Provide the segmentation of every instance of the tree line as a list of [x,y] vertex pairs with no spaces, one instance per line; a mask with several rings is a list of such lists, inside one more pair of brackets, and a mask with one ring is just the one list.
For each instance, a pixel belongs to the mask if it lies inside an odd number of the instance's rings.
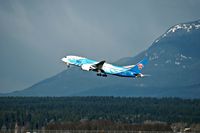
[[141,129],[140,125],[145,123],[146,127],[152,126],[152,122],[154,127],[156,126],[158,129],[169,130],[169,126],[170,124],[179,122],[191,124],[200,123],[200,99],[191,99],[169,98],[144,98],[140,97],[136,98],[130,97],[97,97],[92,97],[0,97],[0,127],[4,126],[8,129],[14,129],[16,126],[23,127],[30,129],[40,129],[44,128],[49,129],[54,129],[59,127],[61,129],[99,129],[97,128],[104,129],[108,128],[119,129],[130,129],[135,128]]

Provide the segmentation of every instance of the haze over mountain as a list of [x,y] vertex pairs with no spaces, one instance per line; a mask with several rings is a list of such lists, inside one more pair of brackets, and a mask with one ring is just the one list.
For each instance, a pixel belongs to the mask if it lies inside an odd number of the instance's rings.
[[177,24],[168,29],[165,33],[155,40],[150,47],[134,57],[123,58],[113,64],[120,65],[128,65],[136,63],[145,57],[149,58],[149,63],[144,67],[143,73],[152,75],[150,77],[146,77],[142,79],[122,78],[108,75],[107,79],[103,77],[98,77],[95,73],[82,71],[78,68],[73,67],[66,70],[54,76],[44,80],[24,90],[11,93],[6,95],[19,96],[143,96],[163,97],[173,96],[187,98],[200,98],[200,74],[200,52],[199,54],[200,46],[200,20],[192,22]]

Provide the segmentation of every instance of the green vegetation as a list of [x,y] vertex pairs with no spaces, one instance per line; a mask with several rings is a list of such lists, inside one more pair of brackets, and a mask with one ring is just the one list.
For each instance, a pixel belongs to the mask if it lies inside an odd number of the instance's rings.
[[[25,127],[31,129],[39,129],[43,128],[52,129],[58,128],[63,129],[85,129],[83,128],[92,129],[97,129],[97,125],[102,126],[98,128],[117,129],[130,128],[136,128],[141,129],[140,124],[147,123],[151,125],[153,123],[157,123],[157,127],[169,130],[169,126],[166,125],[170,124],[180,122],[189,124],[200,123],[200,100],[196,99],[163,98],[159,99],[155,98],[138,98],[116,97],[0,97],[0,127],[4,126],[9,129],[14,129],[17,122],[17,126]],[[79,127],[73,124],[79,125]],[[120,127],[119,125],[125,125]]]

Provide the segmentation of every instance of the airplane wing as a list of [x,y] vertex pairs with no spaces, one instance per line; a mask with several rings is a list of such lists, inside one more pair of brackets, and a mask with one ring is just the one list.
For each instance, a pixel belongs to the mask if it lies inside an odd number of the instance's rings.
[[123,66],[124,68],[128,68],[129,69],[134,67],[136,65],[129,65],[127,66]]
[[97,71],[95,72],[101,73],[99,72],[105,73],[103,69],[102,68],[105,62],[106,61],[101,61],[97,63],[92,65],[90,68],[90,70]]
[[[105,72],[102,68],[105,62],[106,61],[101,61],[98,63],[91,66],[95,69],[92,70],[97,72],[97,76],[103,76],[107,77],[106,73]],[[102,75],[102,73],[103,73],[103,74]]]
[[102,69],[103,65],[105,62],[106,61],[102,61],[100,62],[99,62],[95,64],[85,64],[81,65],[81,67],[83,70],[90,71],[90,70],[100,72],[104,72]]
[[91,66],[98,70],[101,70],[103,66],[103,65],[105,62],[106,61],[101,61],[98,63]]

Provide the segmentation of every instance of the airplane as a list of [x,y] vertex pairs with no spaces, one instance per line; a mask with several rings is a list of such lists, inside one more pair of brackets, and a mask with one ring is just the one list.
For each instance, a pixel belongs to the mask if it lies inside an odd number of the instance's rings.
[[61,59],[69,68],[71,64],[79,67],[81,67],[82,70],[87,71],[92,71],[97,72],[97,76],[100,76],[107,77],[108,73],[109,75],[113,75],[123,77],[141,78],[142,77],[148,76],[141,73],[141,71],[144,66],[148,62],[147,59],[144,59],[139,62],[135,65],[123,66],[118,66],[107,63],[106,62],[105,60],[99,62],[94,60],[88,59],[84,57],[69,55],[71,56],[66,56]]

